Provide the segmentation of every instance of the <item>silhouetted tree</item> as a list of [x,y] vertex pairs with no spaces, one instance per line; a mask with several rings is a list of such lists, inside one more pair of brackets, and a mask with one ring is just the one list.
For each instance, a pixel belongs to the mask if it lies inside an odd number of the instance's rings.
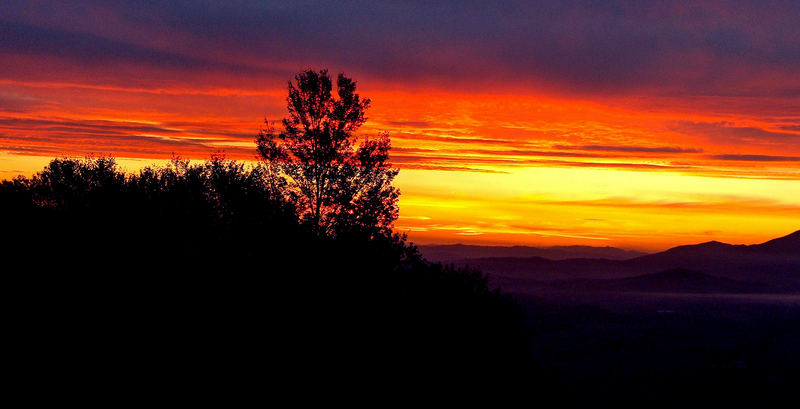
[[356,82],[342,74],[337,75],[335,98],[332,92],[334,83],[326,70],[317,71],[307,70],[295,75],[295,83],[289,82],[287,104],[289,116],[281,121],[283,129],[278,131],[266,120],[266,126],[257,137],[258,150],[268,169],[281,177],[285,194],[296,202],[304,222],[311,224],[316,234],[322,236],[337,236],[361,234],[371,237],[391,235],[391,227],[398,214],[397,199],[400,192],[391,184],[398,172],[389,162],[390,139],[386,132],[373,139],[365,138],[357,147],[355,133],[366,120],[365,113],[370,103],[370,99],[362,99],[356,91]]
[[126,180],[124,175],[119,169],[114,158],[106,157],[83,160],[67,158],[60,158],[54,159],[46,166],[42,172],[38,173],[29,181],[34,200],[42,206],[64,208],[88,206],[101,206],[101,202],[112,200],[120,195]]

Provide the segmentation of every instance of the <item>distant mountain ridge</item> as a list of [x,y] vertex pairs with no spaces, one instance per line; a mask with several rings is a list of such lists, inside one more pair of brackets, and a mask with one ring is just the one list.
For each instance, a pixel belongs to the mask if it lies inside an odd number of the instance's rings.
[[522,285],[526,282],[555,282],[560,280],[621,279],[679,269],[691,271],[700,274],[751,284],[753,290],[800,291],[800,231],[782,237],[755,245],[733,245],[714,241],[692,245],[678,246],[662,252],[621,260],[613,260],[601,258],[581,258],[554,260],[537,257],[502,257],[468,258],[452,261],[458,265],[470,265],[479,268],[490,275],[492,281],[505,287]]
[[520,246],[485,246],[458,244],[451,245],[424,245],[418,246],[424,257],[430,261],[435,262],[449,263],[458,260],[493,257],[539,257],[551,260],[560,260],[576,258],[601,258],[613,260],[621,260],[634,258],[647,254],[642,252],[611,247],[577,246],[558,246],[542,247]]
[[752,246],[748,246],[757,251],[765,251],[777,253],[797,254],[800,253],[800,230],[786,236],[768,241],[764,243]]
[[659,292],[682,293],[742,293],[770,291],[769,287],[763,284],[738,281],[722,277],[718,277],[684,269],[674,269],[656,273],[646,274],[632,277],[616,279],[597,279],[563,280],[556,281],[546,284],[550,288],[632,292]]

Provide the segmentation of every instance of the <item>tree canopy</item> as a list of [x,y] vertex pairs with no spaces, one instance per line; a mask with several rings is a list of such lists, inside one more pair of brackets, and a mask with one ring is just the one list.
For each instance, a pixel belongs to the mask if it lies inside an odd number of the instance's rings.
[[333,82],[327,70],[306,70],[296,75],[293,82],[289,80],[287,102],[288,116],[281,120],[282,129],[277,129],[268,120],[256,139],[258,150],[268,169],[280,177],[285,194],[296,202],[303,221],[311,225],[317,234],[333,236],[363,234],[372,237],[391,234],[392,226],[398,215],[397,201],[400,192],[391,184],[398,172],[389,161],[390,139],[388,134],[383,133],[372,138],[364,137],[358,144],[356,132],[366,121],[365,111],[370,107],[370,99],[362,98],[356,91],[356,82],[340,73],[336,80],[336,96],[333,92]]

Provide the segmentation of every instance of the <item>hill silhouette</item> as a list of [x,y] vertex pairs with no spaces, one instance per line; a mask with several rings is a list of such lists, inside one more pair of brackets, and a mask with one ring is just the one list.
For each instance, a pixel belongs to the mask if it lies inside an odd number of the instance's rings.
[[85,160],[57,159],[33,177],[0,182],[0,214],[3,218],[4,240],[0,252],[5,264],[4,282],[22,346],[35,350],[29,368],[45,361],[65,368],[100,368],[105,365],[128,368],[130,375],[146,372],[150,378],[163,376],[147,368],[172,368],[162,374],[180,373],[183,380],[252,381],[249,371],[261,367],[292,377],[310,368],[332,375],[345,366],[362,374],[425,368],[446,372],[460,367],[467,373],[486,369],[506,373],[527,361],[527,340],[521,323],[522,312],[511,297],[489,288],[486,276],[475,270],[450,268],[425,262],[412,245],[399,235],[324,237],[300,221],[291,201],[274,193],[263,170],[218,158],[196,165],[178,161],[164,168],[147,168],[132,176],[122,173],[111,158]]

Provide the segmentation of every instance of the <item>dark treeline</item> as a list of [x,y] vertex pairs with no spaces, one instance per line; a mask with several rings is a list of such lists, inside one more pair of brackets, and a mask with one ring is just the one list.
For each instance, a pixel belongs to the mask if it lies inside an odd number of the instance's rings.
[[23,345],[33,349],[30,359],[57,363],[54,368],[147,372],[155,378],[178,370],[182,375],[244,378],[244,371],[283,377],[343,376],[411,370],[421,374],[458,369],[471,371],[519,369],[527,364],[527,350],[520,309],[510,297],[489,289],[486,277],[478,272],[427,263],[403,236],[389,232],[322,234],[301,219],[292,201],[278,191],[265,165],[248,166],[216,157],[197,165],[176,159],[166,167],[142,169],[138,174],[123,174],[112,158],[56,159],[36,175],[0,183],[0,205],[6,242],[2,247],[6,293],[10,294]]

